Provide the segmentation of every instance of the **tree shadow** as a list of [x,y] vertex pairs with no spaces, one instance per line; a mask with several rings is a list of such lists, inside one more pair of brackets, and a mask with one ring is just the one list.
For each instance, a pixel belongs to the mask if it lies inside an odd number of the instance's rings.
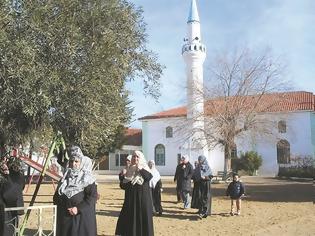
[[314,198],[313,195],[313,188],[311,184],[289,183],[291,184],[281,185],[248,185],[246,192],[247,197],[245,199],[248,201],[254,201],[275,202],[273,201],[282,202],[312,202]]
[[[312,181],[303,179],[293,179],[295,180],[288,179],[269,177],[258,177],[249,179],[245,178],[243,182],[245,186],[245,196],[244,200],[249,201],[274,202],[312,202],[314,201]],[[211,193],[212,197],[225,197],[228,184],[223,183],[219,184],[211,184]],[[164,187],[163,189],[166,194],[174,195],[174,199],[176,198],[176,191],[175,187]],[[170,201],[164,201],[166,202],[175,204],[175,200],[174,202]]]
[[187,219],[191,221],[195,221],[199,220],[199,218],[197,214],[193,214],[189,212],[176,211],[172,210],[164,209],[163,214],[155,217],[168,218],[182,220],[187,220]]
[[96,213],[96,215],[104,216],[117,217],[119,216],[120,212],[121,211],[107,210],[97,210]]

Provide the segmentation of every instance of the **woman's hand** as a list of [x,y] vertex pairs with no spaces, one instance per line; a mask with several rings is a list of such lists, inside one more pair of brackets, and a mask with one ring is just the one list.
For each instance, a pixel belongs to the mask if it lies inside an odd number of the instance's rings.
[[74,207],[66,209],[68,210],[69,214],[74,216],[78,214],[78,210],[77,207]]

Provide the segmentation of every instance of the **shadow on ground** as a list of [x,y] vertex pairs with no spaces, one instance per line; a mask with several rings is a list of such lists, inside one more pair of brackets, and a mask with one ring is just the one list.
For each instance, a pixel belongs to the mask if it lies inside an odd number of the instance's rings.
[[[244,200],[249,201],[276,202],[313,202],[314,199],[312,182],[305,180],[293,180],[283,179],[268,177],[254,177],[252,178],[248,177],[243,180],[245,187],[246,197],[245,195]],[[213,197],[225,197],[226,187],[227,189],[228,184],[212,184],[211,187],[212,188],[211,192]],[[176,196],[175,183],[173,187],[169,185],[163,187],[163,193]]]

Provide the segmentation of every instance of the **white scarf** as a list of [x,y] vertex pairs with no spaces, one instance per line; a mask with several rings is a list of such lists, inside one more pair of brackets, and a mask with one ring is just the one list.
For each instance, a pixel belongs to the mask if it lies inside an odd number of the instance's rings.
[[[141,185],[143,184],[144,180],[139,171],[136,165],[134,164],[127,169],[127,172],[123,181],[123,183],[126,183],[131,182],[132,185],[138,184]],[[139,157],[139,162],[138,167],[142,168],[151,173],[150,169],[147,164],[143,154],[141,151],[136,151],[133,153]]]
[[155,166],[155,162],[152,160],[150,160],[149,163],[151,163],[152,167],[151,168],[152,177],[153,176],[149,183],[149,185],[151,188],[155,188],[156,185],[161,178],[160,173],[158,171]]
[[90,158],[85,156],[82,156],[80,167],[80,168],[76,170],[71,168],[67,168],[65,173],[62,179],[60,180],[58,190],[58,194],[61,195],[65,195],[70,199],[71,197],[84,190],[84,188],[91,184],[95,182],[95,178],[92,174],[92,162]]

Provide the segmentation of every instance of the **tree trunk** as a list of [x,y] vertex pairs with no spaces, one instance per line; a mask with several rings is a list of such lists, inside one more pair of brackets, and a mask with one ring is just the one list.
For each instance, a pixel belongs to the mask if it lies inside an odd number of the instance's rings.
[[231,150],[232,150],[230,146],[227,143],[225,146],[225,153],[224,168],[224,179],[226,178],[228,174],[231,170]]

